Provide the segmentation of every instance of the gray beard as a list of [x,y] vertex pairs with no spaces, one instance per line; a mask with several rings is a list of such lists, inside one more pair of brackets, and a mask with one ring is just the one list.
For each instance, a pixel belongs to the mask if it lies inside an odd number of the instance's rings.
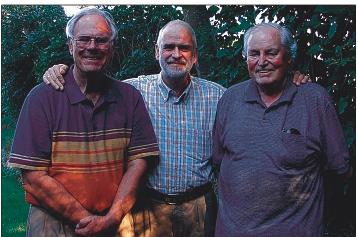
[[169,78],[176,79],[184,79],[188,73],[186,70],[172,70],[164,67],[163,69],[162,67],[162,69]]
[[190,71],[190,69],[186,67],[185,69],[181,70],[179,69],[177,70],[169,68],[168,64],[165,64],[167,63],[160,60],[159,61],[161,69],[169,78],[174,79],[184,79]]

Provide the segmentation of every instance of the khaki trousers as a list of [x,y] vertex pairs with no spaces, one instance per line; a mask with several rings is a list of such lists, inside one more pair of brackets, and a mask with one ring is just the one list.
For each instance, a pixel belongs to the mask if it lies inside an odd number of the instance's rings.
[[[49,214],[48,212],[41,208],[31,205],[29,212],[27,226],[26,237],[77,237],[74,231],[74,226],[64,223],[58,219]],[[118,229],[117,234],[110,235],[106,234],[100,235],[103,237],[134,237],[134,230],[132,221],[131,214],[127,214],[123,219]]]

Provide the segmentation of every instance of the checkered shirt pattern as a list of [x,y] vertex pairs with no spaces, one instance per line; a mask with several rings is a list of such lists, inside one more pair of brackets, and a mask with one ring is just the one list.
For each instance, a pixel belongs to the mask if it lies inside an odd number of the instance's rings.
[[212,177],[211,155],[212,151],[212,132],[216,111],[218,101],[224,92],[225,88],[216,83],[192,76],[190,83],[183,93],[180,97],[176,97],[173,91],[165,85],[159,73],[155,75],[141,76],[123,81],[134,86],[140,91],[142,95],[150,115],[153,126],[158,139],[160,152],[159,164],[149,176],[148,186],[162,193],[171,194],[179,192],[184,192],[188,189],[202,185],[208,182]]

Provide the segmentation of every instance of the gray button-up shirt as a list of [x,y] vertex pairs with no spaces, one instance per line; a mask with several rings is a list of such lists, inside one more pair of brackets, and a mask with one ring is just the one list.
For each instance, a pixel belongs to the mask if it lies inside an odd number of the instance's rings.
[[322,174],[325,167],[340,174],[348,171],[348,151],[341,126],[334,108],[325,89],[315,83],[310,83],[296,87],[289,79],[281,97],[268,108],[262,102],[254,81],[248,80],[229,89],[223,96],[218,105],[216,123],[214,129],[214,138],[213,158],[215,163],[221,163],[219,182],[219,210],[217,222],[216,236],[319,236],[323,234],[323,185]]

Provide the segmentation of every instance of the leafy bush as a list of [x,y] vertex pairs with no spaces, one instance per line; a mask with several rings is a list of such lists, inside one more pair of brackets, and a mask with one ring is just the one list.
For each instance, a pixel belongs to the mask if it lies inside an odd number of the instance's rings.
[[[115,6],[98,6],[111,12],[120,30],[112,69],[112,73],[120,80],[144,74],[159,73],[159,67],[154,56],[154,47],[159,30],[164,24],[173,19],[183,19],[189,22],[197,33],[199,57],[199,66],[192,73],[216,82],[228,87],[238,82],[248,79],[246,64],[241,55],[243,44],[243,33],[258,20],[267,19],[271,21],[283,22],[290,27],[298,42],[299,49],[296,66],[301,72],[308,73],[318,83],[324,86],[332,96],[344,129],[354,166],[356,136],[355,131],[356,110],[355,101],[356,73],[355,69],[356,41],[356,6],[335,6],[331,5],[317,6],[313,5],[263,6],[241,5],[219,6],[188,5],[182,6],[174,6],[136,5],[132,6],[119,5]],[[54,5],[3,5],[1,9],[2,45],[2,83],[1,87],[2,105],[2,173],[13,174],[14,171],[8,169],[3,166],[9,151],[18,114],[24,99],[31,88],[42,81],[42,75],[47,68],[57,63],[72,63],[66,44],[65,26],[68,19],[65,15],[62,7]],[[351,222],[354,218],[355,185],[353,181],[344,187],[339,185],[330,192],[342,193],[339,200],[344,214],[338,212],[333,203],[328,202],[327,209],[329,226],[342,216]]]

